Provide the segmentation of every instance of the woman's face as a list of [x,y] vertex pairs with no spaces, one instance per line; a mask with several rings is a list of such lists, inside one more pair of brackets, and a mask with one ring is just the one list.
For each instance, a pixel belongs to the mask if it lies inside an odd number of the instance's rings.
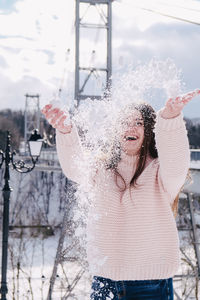
[[122,121],[121,125],[120,140],[122,149],[126,154],[131,155],[136,155],[140,153],[140,150],[143,143],[144,137],[144,122],[142,116],[140,112],[136,110],[134,110],[127,118]]

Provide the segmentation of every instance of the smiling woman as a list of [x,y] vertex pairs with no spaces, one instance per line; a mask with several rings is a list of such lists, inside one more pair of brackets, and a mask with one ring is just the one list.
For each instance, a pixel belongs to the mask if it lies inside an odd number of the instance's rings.
[[[195,95],[200,94],[200,89],[192,92],[174,99],[168,99],[164,107],[156,114],[152,107],[148,103],[132,104],[121,111],[114,130],[114,137],[105,157],[101,159],[97,158],[97,163],[92,165],[92,169],[88,171],[87,156],[83,150],[75,124],[67,125],[63,124],[68,115],[63,116],[62,110],[54,108],[50,105],[45,106],[42,111],[51,124],[56,128],[56,135],[57,151],[61,166],[65,175],[83,186],[83,179],[89,171],[91,176],[87,177],[88,193],[90,193],[92,204],[88,207],[89,213],[87,223],[87,255],[90,271],[93,276],[91,299],[96,300],[114,299],[129,300],[140,300],[148,299],[173,300],[173,277],[176,273],[180,265],[179,246],[178,234],[174,217],[176,210],[177,203],[175,199],[185,181],[189,167],[190,155],[186,129],[181,110]],[[83,160],[86,169],[81,168]]]
[[108,169],[113,169],[117,175],[124,179],[120,175],[117,170],[117,166],[121,159],[121,153],[123,152],[130,156],[134,156],[137,157],[137,162],[134,176],[131,180],[130,184],[135,185],[137,179],[150,161],[158,156],[157,151],[155,145],[155,135],[153,131],[155,123],[156,115],[155,111],[149,104],[145,103],[141,103],[137,105],[133,104],[127,106],[121,111],[115,128],[113,142],[110,149],[106,163]]
[[138,154],[144,139],[144,122],[142,118],[142,116],[140,112],[136,110],[134,110],[130,116],[127,116],[127,120],[123,122],[122,123],[122,131],[121,144],[122,148],[127,154],[131,155]]

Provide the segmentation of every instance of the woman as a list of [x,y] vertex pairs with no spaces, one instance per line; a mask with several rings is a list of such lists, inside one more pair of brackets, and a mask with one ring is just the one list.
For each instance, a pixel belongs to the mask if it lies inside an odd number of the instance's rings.
[[[94,196],[94,202],[90,209],[88,221],[88,237],[87,254],[91,272],[94,276],[92,286],[91,300],[106,299],[140,300],[173,299],[173,277],[180,265],[178,233],[173,213],[176,214],[177,206],[177,196],[186,178],[189,166],[190,155],[187,134],[181,110],[195,95],[200,94],[200,89],[177,98],[174,102],[171,98],[166,103],[165,107],[158,112],[157,118],[152,108],[147,104],[132,105],[125,109],[119,120],[115,133],[114,143],[104,159],[99,162],[92,183],[92,189]],[[56,128],[57,151],[61,166],[66,176],[79,183],[84,175],[79,167],[79,162],[84,158],[75,124],[64,126],[65,117],[60,109],[52,109],[51,105],[46,105],[42,111],[52,126]]]

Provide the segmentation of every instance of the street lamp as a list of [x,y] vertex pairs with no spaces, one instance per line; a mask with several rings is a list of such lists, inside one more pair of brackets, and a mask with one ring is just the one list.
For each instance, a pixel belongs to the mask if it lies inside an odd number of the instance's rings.
[[8,293],[7,282],[7,261],[8,243],[9,221],[9,204],[10,194],[12,190],[9,183],[10,177],[10,163],[14,169],[18,172],[23,173],[27,173],[33,170],[40,155],[43,140],[41,136],[39,135],[38,130],[34,130],[28,142],[31,156],[32,164],[31,166],[26,164],[23,160],[18,161],[14,163],[14,156],[16,153],[14,150],[11,154],[10,147],[10,134],[7,130],[6,146],[5,153],[0,149],[0,154],[1,158],[0,169],[5,161],[5,166],[4,179],[5,183],[3,189],[3,197],[4,201],[3,210],[3,228],[2,249],[2,268],[1,287],[0,292],[1,296],[1,300],[6,300],[6,294]]

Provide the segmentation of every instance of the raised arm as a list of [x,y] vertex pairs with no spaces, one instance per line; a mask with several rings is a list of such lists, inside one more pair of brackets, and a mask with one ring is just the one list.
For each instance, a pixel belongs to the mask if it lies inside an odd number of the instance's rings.
[[68,125],[65,125],[65,121],[68,115],[58,108],[52,108],[51,104],[45,106],[42,110],[42,112],[45,116],[48,121],[56,130],[56,142],[57,152],[60,164],[63,171],[66,176],[70,179],[78,183],[80,183],[81,176],[83,176],[81,168],[81,163],[83,160],[83,156],[82,149],[79,137],[76,126],[71,122],[68,123]]
[[158,112],[156,125],[155,128],[155,133],[156,145],[158,152],[158,156],[160,167],[159,173],[159,177],[162,182],[164,188],[170,195],[174,199],[180,190],[184,183],[186,178],[189,167],[190,159],[190,154],[187,133],[184,120],[183,119],[182,109],[196,95],[200,94],[200,90],[196,90],[185,95],[177,97],[176,99],[169,99],[166,103],[165,107]]

